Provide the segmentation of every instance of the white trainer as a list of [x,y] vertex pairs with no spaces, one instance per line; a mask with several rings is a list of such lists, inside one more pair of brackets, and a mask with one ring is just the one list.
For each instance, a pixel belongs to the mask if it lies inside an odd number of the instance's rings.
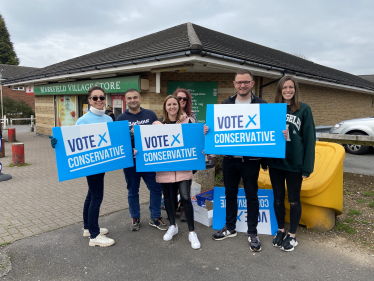
[[[83,237],[90,237],[90,233],[88,229],[83,229]],[[107,234],[109,232],[108,229],[104,228],[100,228],[100,234],[103,235]]]
[[89,246],[94,246],[107,247],[112,245],[116,242],[113,239],[109,238],[104,235],[99,234],[96,238],[92,239],[90,238]]
[[178,233],[178,227],[176,224],[175,226],[171,225],[168,229],[166,233],[163,237],[163,240],[166,241],[170,241],[173,237],[175,235]]
[[189,240],[191,243],[191,247],[194,249],[200,249],[201,247],[201,245],[199,241],[196,233],[194,232],[190,232],[189,235]]

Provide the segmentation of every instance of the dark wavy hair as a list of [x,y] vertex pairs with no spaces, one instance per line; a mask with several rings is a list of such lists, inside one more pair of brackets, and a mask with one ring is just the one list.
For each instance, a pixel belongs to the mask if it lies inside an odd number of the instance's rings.
[[177,97],[179,92],[184,92],[182,93],[186,94],[187,100],[185,108],[182,110],[188,115],[186,116],[191,117],[192,111],[192,97],[189,91],[185,89],[181,88],[177,88],[175,92],[173,94],[174,97]]
[[300,105],[299,88],[297,81],[291,76],[284,76],[279,82],[276,90],[275,101],[275,103],[283,103],[285,102],[283,98],[282,93],[283,86],[286,81],[291,81],[294,83],[294,87],[295,93],[292,99],[291,98],[290,108],[292,113],[300,109]]
[[105,97],[105,93],[104,89],[98,86],[95,86],[91,87],[88,91],[88,98],[90,98],[93,91],[95,90],[99,90],[103,92],[103,93]]
[[180,118],[183,112],[181,107],[180,104],[179,100],[175,97],[171,95],[170,95],[166,97],[163,104],[163,121],[161,122],[168,124],[170,123],[170,118],[169,120],[168,112],[166,110],[166,104],[168,100],[173,98],[174,99],[177,101],[179,109],[178,110],[177,115],[177,119],[175,120],[180,120]]

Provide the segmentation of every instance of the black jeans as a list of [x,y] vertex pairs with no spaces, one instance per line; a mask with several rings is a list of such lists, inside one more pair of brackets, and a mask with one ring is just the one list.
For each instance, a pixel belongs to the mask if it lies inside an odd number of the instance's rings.
[[244,187],[247,203],[247,216],[248,234],[257,234],[257,230],[259,210],[259,204],[257,192],[258,192],[258,180],[260,165],[260,160],[245,160],[244,163],[242,158],[232,158],[224,157],[223,164],[223,171],[226,200],[226,225],[228,229],[235,230],[236,228],[237,215],[238,209],[237,204],[238,186],[241,178],[243,178]]
[[285,211],[285,207],[284,203],[285,197],[285,180],[287,185],[288,200],[290,204],[290,227],[289,231],[291,234],[295,234],[298,225],[301,217],[302,209],[301,210],[300,194],[302,183],[302,172],[292,172],[278,169],[274,168],[269,168],[270,179],[272,184],[274,196],[274,209],[279,229],[284,229]]
[[185,212],[187,222],[189,231],[194,231],[194,225],[193,208],[190,197],[191,181],[186,180],[181,182],[171,183],[163,183],[161,184],[164,196],[165,208],[170,221],[170,225],[175,225],[175,208],[173,200],[173,193],[178,191],[172,189],[176,188],[179,189],[181,199]]
[[95,175],[87,176],[87,182],[89,187],[87,195],[84,203],[83,216],[84,224],[84,228],[90,230],[90,236],[93,240],[100,232],[99,224],[98,223],[100,207],[103,199],[104,187],[104,179],[105,173],[101,173]]

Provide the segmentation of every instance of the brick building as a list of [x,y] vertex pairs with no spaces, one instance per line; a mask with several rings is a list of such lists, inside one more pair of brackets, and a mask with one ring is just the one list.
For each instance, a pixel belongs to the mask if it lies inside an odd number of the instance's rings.
[[209,103],[219,103],[236,92],[233,86],[234,74],[238,69],[245,68],[253,72],[255,81],[254,94],[269,102],[273,102],[277,81],[285,74],[294,76],[299,81],[302,101],[310,105],[313,111],[316,125],[331,125],[342,120],[374,115],[374,83],[351,74],[317,64],[292,55],[205,28],[191,23],[186,23],[102,50],[39,69],[27,74],[7,79],[6,86],[27,86],[33,89],[35,96],[36,132],[42,134],[51,134],[52,126],[73,125],[76,119],[80,117],[87,108],[87,89],[93,85],[103,86],[107,94],[107,104],[113,105],[116,116],[125,110],[124,92],[129,88],[139,89],[143,98],[142,107],[152,109],[160,116],[164,98],[178,87],[188,88],[192,93],[194,101],[194,109],[198,114],[199,121],[204,119],[205,105]]
[[[24,100],[35,112],[35,96],[32,94],[27,95],[25,86],[10,86],[6,87],[2,87],[2,97],[9,97],[15,100]],[[10,65],[0,64],[0,70],[2,75],[3,85],[10,78],[15,76],[24,75],[28,73],[38,69],[39,68]]]

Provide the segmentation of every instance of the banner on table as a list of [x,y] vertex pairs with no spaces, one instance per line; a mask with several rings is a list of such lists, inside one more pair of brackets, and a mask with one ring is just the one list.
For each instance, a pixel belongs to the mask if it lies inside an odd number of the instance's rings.
[[[259,211],[257,231],[260,234],[274,235],[278,229],[275,215],[273,205],[274,198],[273,195],[273,191],[270,189],[258,189],[258,196],[260,209]],[[213,219],[213,229],[218,230],[222,229],[225,225],[226,221],[226,206],[225,187],[215,187],[214,190]],[[241,232],[247,232],[248,228],[247,223],[247,203],[244,188],[239,188],[237,199],[238,209],[236,227],[236,231]]]
[[262,157],[285,158],[285,139],[282,131],[286,129],[286,115],[287,109],[286,104],[279,103],[277,104],[250,104],[246,105],[236,104],[230,104],[208,105],[206,118],[209,129],[205,139],[205,153],[211,154]]
[[63,181],[90,175],[101,173],[133,166],[133,162],[132,149],[128,121],[100,123],[85,125],[79,125],[63,127],[56,127],[52,128],[54,137],[57,141],[55,151],[59,181]]
[[134,126],[136,157],[136,170],[139,172],[146,172],[150,171],[154,172],[165,171],[201,170],[205,170],[205,155],[203,154],[204,146],[204,136],[202,123],[176,124],[160,125],[146,126],[136,125]]

